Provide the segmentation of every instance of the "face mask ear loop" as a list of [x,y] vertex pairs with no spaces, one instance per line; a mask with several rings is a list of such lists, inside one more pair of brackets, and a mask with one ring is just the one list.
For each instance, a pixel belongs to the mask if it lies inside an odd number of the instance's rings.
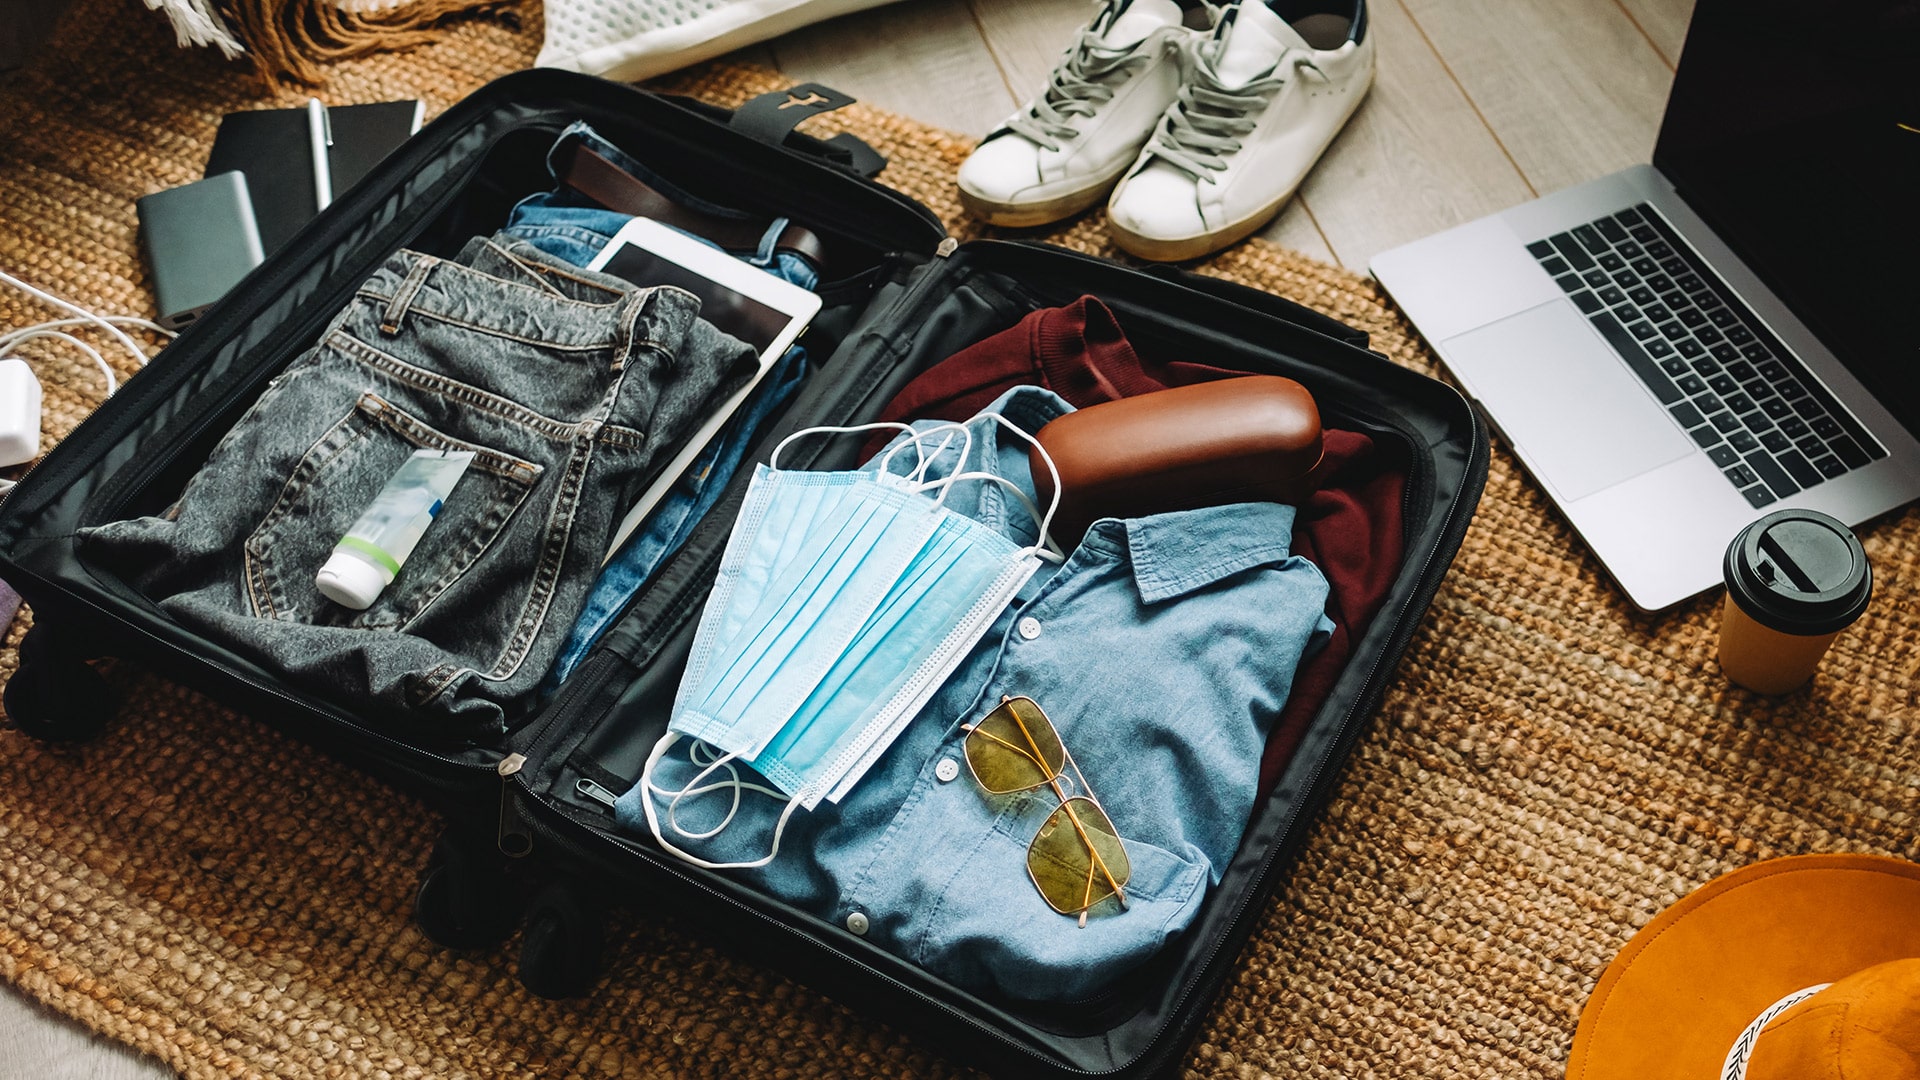
[[847,426],[823,426],[800,429],[790,434],[778,443],[769,458],[767,465],[769,469],[778,469],[777,461],[780,455],[790,443],[805,436],[820,434],[835,434],[854,433],[877,430],[893,430],[911,433],[912,429],[908,424],[897,422],[877,422],[867,424]]
[[[662,788],[648,781],[650,792],[664,798],[678,799],[687,796],[695,796],[723,789],[734,789],[736,793],[734,811],[738,808],[737,792],[748,791],[760,793],[779,799],[786,798],[785,793],[769,787],[741,780],[732,755],[719,755],[699,740],[691,740],[689,747],[688,760],[691,765],[707,767],[683,788],[675,791]],[[695,786],[716,767],[725,767],[730,779],[702,786]],[[682,836],[692,839],[706,838],[718,831],[701,834],[692,834],[680,829],[670,812],[670,823]],[[703,748],[715,759],[705,762],[699,761],[699,752]]]
[[927,483],[926,475],[943,453],[952,445],[957,431],[964,435],[964,428],[948,428],[944,433],[939,444],[929,453],[922,454],[916,468],[907,478],[912,482],[923,487]]
[[[1022,429],[1000,414],[990,414],[999,423],[1034,448],[1046,466],[1051,480],[1052,495],[1044,516],[1037,517],[1039,532],[1039,543],[1034,549],[1036,554],[1043,552],[1051,553],[1055,561],[1064,561],[1064,551],[1051,539],[1050,526],[1059,506],[1061,491],[1060,478],[1054,461],[1035,436]],[[1028,500],[1029,511],[1033,510],[1032,503]]]
[[964,467],[972,451],[973,437],[971,430],[964,424],[953,423],[925,430],[919,434],[926,435],[943,429],[950,429],[923,468],[908,476],[908,480],[917,482],[916,493],[935,491],[939,492],[934,501],[936,505],[943,506],[947,491],[961,474],[970,477],[981,475],[977,472],[951,475],[932,480],[924,479],[925,469],[930,468],[934,460],[951,445],[954,431],[960,433],[963,438],[960,454],[960,466]]
[[1058,508],[1060,497],[1060,483],[1057,469],[1051,457],[1033,436],[999,413],[983,413],[979,416],[990,418],[1038,450],[1052,480],[1052,496],[1047,509],[1043,515],[1029,496],[1010,480],[988,472],[967,472],[955,474],[930,483],[927,487],[938,485],[948,489],[956,482],[967,479],[978,479],[1001,483],[1015,495],[1037,524],[1039,542],[1026,550],[1039,557],[1058,563],[1065,561],[1065,554],[1050,537],[1050,526]]
[[[732,754],[723,754],[715,757],[680,790],[672,793],[667,810],[667,822],[674,832],[684,839],[695,840],[708,839],[722,831],[736,816],[740,806],[743,786]],[[690,795],[696,795],[719,789],[732,789],[732,800],[729,810],[713,828],[704,832],[691,832],[677,823],[677,811],[681,801]],[[702,787],[697,786],[717,769],[725,769],[730,779]],[[688,757],[690,763],[698,765],[697,742],[690,745]]]
[[[944,509],[946,498],[952,489],[954,477],[949,477],[942,480],[924,483],[920,489],[922,493],[935,486],[939,486],[939,492],[934,501],[935,505]],[[960,467],[964,469],[966,462],[970,460],[973,447],[973,434],[969,426],[960,425],[960,429],[964,436],[960,457]]]
[[[1050,561],[1063,564],[1067,556],[1054,541],[1052,530],[1056,513],[1060,513],[1060,469],[1054,468],[1054,455],[1046,454],[1046,450],[1039,440],[999,413],[988,413],[1005,429],[1018,435],[1029,446],[1041,454],[1041,459],[1046,465],[1046,473],[1054,482],[1054,497],[1046,502],[1046,515],[1035,515],[1035,521],[1041,522],[1041,542],[1032,547],[1034,555],[1050,555]],[[1020,493],[1027,506],[1027,513],[1033,513],[1033,502],[1025,499],[1025,492]]]
[[[777,856],[782,836],[789,820],[800,804],[799,799],[790,799],[781,814],[775,828],[771,849],[767,855],[757,860],[744,862],[720,863],[699,858],[668,841],[662,833],[659,814],[652,797],[653,793],[670,794],[652,783],[651,779],[654,769],[665,753],[682,736],[669,731],[658,741],[650,753],[641,775],[643,809],[651,835],[662,849],[693,865],[708,869],[747,869],[767,865]],[[735,786],[735,810],[737,810],[740,788],[765,791],[780,797],[784,796],[756,785],[741,784],[736,783],[712,785],[704,791],[723,786]],[[719,756],[701,775],[706,775],[714,768],[725,765],[731,769],[732,754]],[[730,810],[722,825],[731,820],[734,811]],[[714,834],[710,832],[690,838],[700,839]],[[700,782],[697,776],[692,783]]]
[[[976,480],[1002,485],[1036,523],[1043,523],[1046,519],[1032,499],[1012,481],[996,474],[983,471],[974,471],[952,475],[934,483],[946,485],[968,480]],[[1022,549],[1022,554],[1031,554],[1048,561],[1057,563],[1064,562],[1065,555],[1043,542]]]
[[731,765],[731,755],[717,755],[713,761],[706,763],[699,762],[697,755],[698,743],[690,744],[688,760],[695,765],[705,764],[705,768],[678,791],[663,788],[652,782],[653,768],[666,749],[680,738],[671,731],[656,747],[659,756],[651,755],[640,781],[647,796],[647,804],[650,811],[652,795],[669,799],[669,823],[683,836],[696,839],[714,835],[710,832],[697,837],[687,833],[679,827],[673,813],[680,799],[690,793],[695,793],[695,785],[718,768],[726,768],[733,776],[733,783],[723,781],[697,790],[703,792],[728,787],[735,788],[734,805],[722,823],[722,828],[738,809],[739,797],[737,771]]
[[[895,456],[910,446],[914,449],[916,456],[916,467],[905,475],[906,480],[917,483],[921,482],[927,469],[931,467],[934,461],[951,444],[954,430],[964,430],[960,424],[943,424],[918,431],[908,430],[912,437],[889,448],[879,461],[877,467],[881,473],[892,475],[892,463]],[[925,450],[925,439],[937,432],[944,432],[941,443],[930,453]]]
[[911,438],[897,443],[886,450],[877,465],[879,472],[890,475],[895,456],[910,446],[914,451],[916,456],[915,471],[924,468],[927,458],[920,436],[916,433]]

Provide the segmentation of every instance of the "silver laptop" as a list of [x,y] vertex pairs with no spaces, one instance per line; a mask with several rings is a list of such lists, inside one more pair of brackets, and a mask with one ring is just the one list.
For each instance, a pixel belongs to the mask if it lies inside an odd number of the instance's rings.
[[1865,0],[1847,5],[1848,19],[1811,21],[1774,0],[1698,0],[1651,166],[1636,167],[1381,254],[1370,268],[1639,608],[1664,609],[1720,582],[1723,549],[1745,523],[1782,507],[1811,507],[1854,525],[1920,496],[1920,107],[1920,18],[1902,0]]

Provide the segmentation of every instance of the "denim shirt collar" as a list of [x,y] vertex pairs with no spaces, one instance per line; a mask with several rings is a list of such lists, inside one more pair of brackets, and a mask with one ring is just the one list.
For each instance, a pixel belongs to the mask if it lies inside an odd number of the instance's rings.
[[1247,502],[1122,520],[1097,522],[1092,531],[1126,544],[1136,587],[1145,605],[1175,599],[1253,567],[1284,561],[1290,557],[1290,540],[1297,509],[1291,505],[1267,502]]

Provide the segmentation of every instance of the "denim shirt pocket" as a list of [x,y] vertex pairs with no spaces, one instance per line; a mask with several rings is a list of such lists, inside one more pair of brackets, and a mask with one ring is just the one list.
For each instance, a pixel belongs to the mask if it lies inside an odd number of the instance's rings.
[[[542,466],[438,431],[378,395],[364,391],[350,410],[293,462],[278,496],[245,541],[242,587],[254,614],[260,618],[376,630],[403,630],[494,544],[541,474]],[[365,612],[353,612],[322,597],[313,578],[331,550],[397,470],[418,449],[468,451],[476,455],[397,577]]]
[[1209,875],[1206,863],[1196,850],[1191,859],[1152,844],[1123,838],[1131,866],[1124,909],[1112,898],[1095,906],[1084,929],[1074,916],[1057,913],[1040,895],[1027,870],[1028,847],[1034,832],[1058,802],[1030,795],[1001,816],[983,838],[959,855],[938,901],[916,917],[922,922],[909,937],[913,959],[927,970],[961,986],[1033,1001],[1069,1001],[1093,996],[1120,975],[1153,956],[1166,941],[1186,928],[1200,909]]

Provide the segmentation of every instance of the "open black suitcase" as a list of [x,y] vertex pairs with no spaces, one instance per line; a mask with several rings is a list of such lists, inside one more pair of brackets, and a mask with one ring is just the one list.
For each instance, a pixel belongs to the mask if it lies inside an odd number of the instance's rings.
[[[815,141],[789,128],[838,95],[779,111],[786,94],[730,113],[587,77],[535,70],[500,79],[440,116],[207,314],[58,447],[0,505],[0,574],[32,604],[36,617],[5,699],[12,723],[44,739],[94,734],[112,706],[88,657],[126,656],[179,679],[442,806],[450,823],[415,904],[424,930],[446,945],[482,945],[506,937],[533,905],[523,947],[522,980],[548,996],[580,990],[592,977],[596,913],[587,897],[619,892],[703,927],[716,944],[745,952],[962,1060],[1014,1076],[1158,1075],[1174,1070],[1393,671],[1460,543],[1486,478],[1486,432],[1468,402],[1452,389],[1365,351],[1365,335],[1266,292],[1178,271],[1142,272],[1046,245],[985,241],[956,245],[927,209],[865,177],[876,157],[856,140]],[[866,422],[918,371],[1035,310],[1093,293],[1116,312],[1132,337],[1203,353],[1213,365],[1294,377],[1314,393],[1326,422],[1396,445],[1406,458],[1405,556],[1386,600],[1272,791],[1259,803],[1238,850],[1193,926],[1105,994],[1074,1005],[1037,1006],[967,994],[848,931],[763,896],[728,875],[696,869],[614,829],[605,799],[632,782],[665,722],[700,610],[749,476],[743,468],[722,500],[554,698],[495,745],[431,745],[400,739],[357,717],[353,705],[288,688],[255,663],[172,622],[136,590],[78,556],[74,533],[87,525],[155,512],[170,502],[272,375],[305,349],[366,276],[398,247],[451,256],[470,235],[492,231],[519,197],[548,186],[544,148],[577,118],[673,180],[725,203],[793,218],[857,255],[853,273],[836,273],[805,342],[824,362],[753,453],[762,462],[782,435],[805,426]],[[857,463],[858,437],[807,442],[799,468],[848,468]]]

